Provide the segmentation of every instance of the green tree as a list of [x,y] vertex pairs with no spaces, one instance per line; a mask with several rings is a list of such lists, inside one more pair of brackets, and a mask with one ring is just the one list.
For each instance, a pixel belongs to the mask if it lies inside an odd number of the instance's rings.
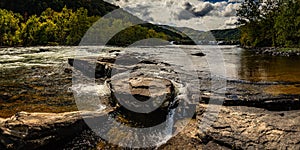
[[288,0],[283,3],[282,4],[279,10],[278,16],[276,17],[275,24],[275,28],[277,32],[276,34],[277,38],[276,41],[280,46],[291,47],[295,47],[300,45],[299,41],[300,37],[300,1],[298,0]]
[[38,39],[37,35],[39,28],[40,24],[41,24],[39,19],[40,18],[35,15],[33,15],[25,22],[27,23],[22,24],[21,37],[23,41],[22,45],[23,44],[25,46],[37,45],[38,43]]
[[97,19],[97,17],[88,17],[88,13],[86,9],[81,8],[74,12],[70,9],[64,7],[61,12],[57,12],[49,8],[42,13],[40,17],[34,15],[29,18],[26,23],[23,24],[22,32],[23,43],[25,46],[38,45],[77,45],[80,41],[84,34],[87,30]]
[[43,12],[42,11],[41,17],[41,21],[44,22],[53,22],[54,25],[55,23],[55,29],[53,29],[52,34],[53,40],[48,42],[50,42],[57,43],[61,45],[65,45],[66,43],[66,39],[70,31],[70,17],[71,19],[74,15],[73,11],[70,9],[66,9],[68,8],[64,7],[61,12],[57,12],[50,8],[49,8]]
[[245,0],[237,11],[238,20],[238,24],[241,25],[250,24],[248,23],[256,22],[261,19],[260,12],[259,8],[260,4],[258,1],[254,0]]
[[54,24],[52,20],[48,19],[47,20],[39,24],[38,29],[36,34],[36,38],[38,38],[37,43],[39,45],[53,45],[53,43],[56,43],[56,39],[55,32],[57,27],[56,24]]
[[237,12],[237,15],[239,18],[238,24],[240,25],[241,36],[240,41],[243,46],[259,47],[260,46],[278,46],[295,47],[300,45],[299,41],[300,37],[300,28],[299,24],[300,20],[300,0],[262,0],[258,1],[254,0],[245,0],[245,1]]
[[152,38],[156,38],[164,40],[167,40],[167,35],[161,32],[156,32],[155,30],[144,27],[140,25],[136,25],[125,29],[115,35],[108,43],[108,45],[114,45],[123,46],[127,46],[132,44],[141,40]]
[[69,26],[70,27],[68,36],[66,38],[67,41],[66,42],[67,45],[78,45],[81,39],[89,28],[91,27],[93,23],[97,21],[99,17],[90,17],[88,16],[88,12],[86,9],[82,8],[80,8],[70,17]]
[[241,37],[240,41],[243,46],[256,46],[259,42],[259,38],[258,40],[259,34],[260,33],[256,30],[259,30],[259,22],[261,19],[260,11],[259,8],[260,4],[258,1],[252,0],[245,0],[237,11],[238,21],[238,25],[241,25],[240,29],[241,31]]
[[18,45],[21,41],[20,37],[19,39],[20,31],[20,22],[22,21],[22,17],[18,14],[14,14],[12,11],[8,11],[3,9],[0,9],[0,45],[3,46],[9,46]]

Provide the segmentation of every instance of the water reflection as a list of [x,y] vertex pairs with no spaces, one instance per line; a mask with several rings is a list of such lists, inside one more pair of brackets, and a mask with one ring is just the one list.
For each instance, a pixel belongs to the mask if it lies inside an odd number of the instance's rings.
[[289,57],[271,56],[267,56],[257,55],[253,52],[244,50],[241,51],[240,59],[240,63],[239,63],[237,72],[239,77],[244,80],[255,81],[274,81],[295,82],[299,82],[300,80],[300,57]]

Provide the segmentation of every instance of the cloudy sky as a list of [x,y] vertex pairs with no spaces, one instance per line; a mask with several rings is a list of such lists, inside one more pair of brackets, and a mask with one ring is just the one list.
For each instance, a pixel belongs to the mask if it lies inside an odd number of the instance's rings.
[[235,13],[236,15],[236,9],[239,7],[242,0],[150,0],[104,0],[108,2],[119,6],[131,13],[146,21],[158,24],[165,24],[175,26],[186,27],[190,27],[199,30],[205,30],[230,28],[234,28],[236,26],[234,24],[236,20]]

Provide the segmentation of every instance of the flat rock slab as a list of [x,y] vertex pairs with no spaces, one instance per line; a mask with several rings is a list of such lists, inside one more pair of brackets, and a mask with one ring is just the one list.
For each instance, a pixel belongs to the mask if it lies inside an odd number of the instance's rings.
[[[216,109],[214,112],[210,112],[209,115],[202,115],[203,111],[198,112],[199,117],[198,121],[200,125],[206,122],[209,126],[204,129],[199,129],[199,133],[198,135],[204,143],[208,143],[211,141],[216,143],[227,147],[231,149],[300,149],[300,111],[272,112],[263,109],[250,107],[239,106],[227,107],[221,106],[220,113]],[[214,114],[217,114],[215,119]]]
[[18,113],[10,118],[4,119],[0,119],[0,147],[4,147],[6,149],[36,149],[45,146],[52,146],[57,144],[57,142],[62,142],[67,140],[75,136],[79,133],[88,128],[83,119],[95,119],[101,117],[107,117],[108,111],[98,112],[93,112],[85,111],[87,112],[79,111],[74,112],[60,113],[32,113],[22,112]]

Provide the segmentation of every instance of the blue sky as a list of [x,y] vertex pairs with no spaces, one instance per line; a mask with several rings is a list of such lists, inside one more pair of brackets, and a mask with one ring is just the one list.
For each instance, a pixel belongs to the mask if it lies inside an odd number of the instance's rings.
[[232,28],[237,27],[233,24],[236,22],[236,9],[238,9],[242,0],[225,0],[227,1],[219,0],[154,0],[150,1],[142,0],[104,0],[108,2],[119,6],[131,13],[146,21],[159,24],[164,24],[183,27],[188,27],[193,28],[199,30],[204,30],[219,29]]

